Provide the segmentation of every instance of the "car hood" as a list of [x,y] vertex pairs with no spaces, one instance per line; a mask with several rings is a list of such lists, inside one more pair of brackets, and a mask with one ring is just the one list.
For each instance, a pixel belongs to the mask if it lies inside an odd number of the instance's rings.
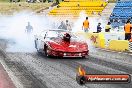
[[48,44],[53,50],[67,52],[80,52],[87,51],[88,50],[88,46],[86,42],[82,41],[78,41],[75,39],[71,39],[70,42],[67,42],[60,38],[53,38],[47,41]]

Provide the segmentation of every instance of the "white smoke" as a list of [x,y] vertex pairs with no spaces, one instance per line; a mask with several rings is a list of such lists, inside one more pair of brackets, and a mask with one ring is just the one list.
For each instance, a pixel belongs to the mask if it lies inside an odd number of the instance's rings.
[[[52,17],[50,17],[39,15],[34,14],[31,12],[20,12],[22,13],[18,13],[11,16],[0,16],[0,21],[1,19],[0,26],[0,38],[9,40],[10,41],[14,43],[9,43],[7,47],[7,51],[10,52],[32,52],[36,51],[34,47],[34,35],[41,32],[43,30],[54,28],[57,28],[58,24],[60,24],[61,21],[65,21],[66,19],[65,17],[64,20],[60,20],[60,19],[57,20]],[[73,28],[73,32],[76,32],[83,31],[82,28],[82,24],[85,19],[87,15],[86,16],[85,12],[81,12],[80,15],[79,19],[76,19],[78,20],[72,23],[74,23]],[[96,29],[98,22],[101,22],[103,25],[103,23],[102,19],[92,18],[94,17],[89,17],[90,27],[90,31],[96,31]],[[31,34],[27,34],[25,31],[28,24],[29,21],[30,23],[33,28],[33,32]],[[71,21],[70,19],[69,21]]]
[[[89,25],[90,27],[89,32],[97,32],[97,27],[98,23],[101,23],[102,31],[106,30],[104,29],[106,24],[104,18],[100,16],[98,17],[89,17],[86,13],[85,15],[85,11],[82,11],[80,14],[79,19],[76,19],[78,20],[74,23],[73,30],[71,31],[76,32],[84,32],[84,29],[83,31],[82,29],[83,23],[87,16],[90,24]],[[86,41],[89,47],[90,53],[94,53],[93,52],[95,53],[96,52],[96,48],[94,47],[93,47],[92,43],[93,42],[88,39],[89,38],[85,38],[85,35],[84,37],[85,33],[84,33],[84,36],[82,33],[79,37]]]
[[82,29],[83,23],[87,16],[90,24],[90,30],[88,31],[92,32],[96,32],[97,31],[97,27],[98,23],[101,23],[101,27],[103,28],[102,31],[104,31],[104,28],[106,24],[104,19],[102,18],[104,17],[99,16],[101,17],[90,17],[84,12],[86,11],[81,11],[83,12],[80,12],[79,20],[78,18],[77,20],[74,24],[73,28],[73,32],[75,32],[84,31]]
[[[0,30],[0,38],[8,39],[10,41],[15,42],[12,44],[8,44],[7,51],[10,52],[33,52],[35,51],[34,44],[34,35],[37,33],[42,32],[40,31],[52,28],[50,18],[43,16],[36,15],[29,12],[22,12],[17,14],[16,14],[12,16],[0,16],[1,23],[0,24],[1,29]],[[28,24],[29,21],[30,23],[33,28],[33,32],[30,34],[25,33],[26,27]]]

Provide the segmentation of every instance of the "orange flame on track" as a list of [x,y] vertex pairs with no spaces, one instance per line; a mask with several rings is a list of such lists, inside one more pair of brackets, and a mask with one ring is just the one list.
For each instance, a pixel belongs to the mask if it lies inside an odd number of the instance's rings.
[[86,71],[80,66],[79,65],[78,72],[80,76],[82,76],[86,75]]

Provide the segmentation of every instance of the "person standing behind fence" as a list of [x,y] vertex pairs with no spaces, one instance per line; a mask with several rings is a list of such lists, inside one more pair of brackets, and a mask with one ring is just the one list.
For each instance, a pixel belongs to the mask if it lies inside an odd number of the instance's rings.
[[67,30],[67,28],[66,24],[62,21],[60,27],[59,25],[58,29],[62,29]]
[[125,35],[125,40],[130,40],[131,39],[131,35],[132,25],[130,22],[130,20],[128,20],[124,27]]
[[87,19],[83,22],[82,31],[84,27],[84,32],[88,32],[89,30],[88,31],[89,27],[89,24],[88,17],[85,18]]
[[30,22],[28,22],[28,26],[27,24],[25,32],[30,33],[33,31],[33,28],[30,24]]
[[66,29],[69,31],[73,30],[71,28],[70,22],[69,24],[68,20],[66,20]]
[[110,23],[111,24],[109,21],[105,27],[105,32],[110,32],[111,27]]
[[102,27],[101,29],[101,23],[98,23],[97,28],[97,33],[101,32]]

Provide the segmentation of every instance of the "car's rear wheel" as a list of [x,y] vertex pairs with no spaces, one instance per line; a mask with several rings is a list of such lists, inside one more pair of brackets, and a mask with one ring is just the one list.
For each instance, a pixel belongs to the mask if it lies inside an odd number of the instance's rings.
[[84,56],[81,57],[84,59],[86,59],[86,57]]
[[82,56],[83,59],[89,59],[89,55],[85,55],[87,56]]
[[42,52],[38,49],[37,48],[37,53],[41,53]]
[[34,40],[35,47],[37,50],[37,40]]
[[34,41],[36,50],[37,48],[37,53],[40,54],[41,52],[41,50],[39,48],[38,50],[37,43],[39,41],[35,40]]

